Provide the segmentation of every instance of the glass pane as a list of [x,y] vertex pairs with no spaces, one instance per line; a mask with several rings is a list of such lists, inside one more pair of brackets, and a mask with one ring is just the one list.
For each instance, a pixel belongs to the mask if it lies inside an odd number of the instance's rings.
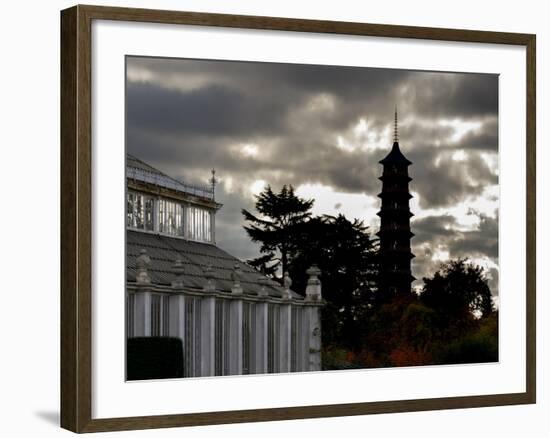
[[153,217],[154,211],[154,199],[152,198],[146,198],[145,205],[145,229],[151,231],[154,229]]
[[189,239],[206,242],[212,241],[211,230],[211,214],[208,210],[198,207],[192,206],[188,206],[186,210],[186,222],[187,236]]
[[159,200],[158,215],[158,228],[159,232],[172,235],[183,236],[183,208],[181,204],[173,201],[163,200]]
[[127,221],[126,223],[127,227],[132,227],[133,221],[133,196],[131,193],[127,193]]

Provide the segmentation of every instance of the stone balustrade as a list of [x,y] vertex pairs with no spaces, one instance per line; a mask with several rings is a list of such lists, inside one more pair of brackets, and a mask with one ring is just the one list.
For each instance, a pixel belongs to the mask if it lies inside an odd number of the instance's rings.
[[184,348],[184,376],[197,376],[231,375],[305,371],[316,371],[321,369],[321,332],[320,309],[323,304],[319,269],[313,265],[307,272],[309,276],[305,298],[291,292],[292,281],[286,272],[283,277],[283,286],[279,288],[280,296],[269,296],[266,286],[269,280],[264,277],[259,281],[256,295],[244,294],[241,282],[240,266],[236,264],[230,276],[232,284],[230,293],[217,289],[211,266],[204,267],[204,283],[201,289],[188,289],[183,287],[182,275],[184,275],[183,262],[177,259],[173,265],[174,278],[170,286],[153,285],[147,272],[150,261],[144,249],[138,258],[138,281],[127,284],[128,314],[128,337],[145,336],[170,336],[182,339]]

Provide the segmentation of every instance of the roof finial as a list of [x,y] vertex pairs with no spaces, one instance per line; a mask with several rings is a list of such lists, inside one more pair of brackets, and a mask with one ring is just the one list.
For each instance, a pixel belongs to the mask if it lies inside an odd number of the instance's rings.
[[216,177],[215,178],[216,170],[213,168],[211,171],[211,175],[212,175],[209,181],[211,184],[211,188],[213,200],[215,197],[215,187],[218,181]]
[[397,105],[395,105],[395,110],[394,129],[394,136],[393,140],[395,144],[396,143],[399,141],[398,130],[398,120]]

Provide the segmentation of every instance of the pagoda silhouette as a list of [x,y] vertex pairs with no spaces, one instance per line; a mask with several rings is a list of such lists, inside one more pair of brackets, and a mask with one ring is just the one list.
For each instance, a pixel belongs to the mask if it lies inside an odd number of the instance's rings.
[[381,219],[380,229],[378,233],[379,239],[379,295],[384,301],[398,295],[405,296],[411,294],[411,284],[415,279],[411,273],[411,260],[416,256],[412,255],[410,240],[415,235],[411,232],[410,223],[410,218],[414,215],[410,212],[409,201],[412,197],[409,191],[409,182],[413,180],[408,173],[408,167],[413,163],[404,156],[399,147],[397,109],[395,113],[393,146],[389,154],[383,159],[378,162],[383,165],[383,173],[379,178],[382,182],[382,192],[377,196],[381,198],[381,209],[377,214]]

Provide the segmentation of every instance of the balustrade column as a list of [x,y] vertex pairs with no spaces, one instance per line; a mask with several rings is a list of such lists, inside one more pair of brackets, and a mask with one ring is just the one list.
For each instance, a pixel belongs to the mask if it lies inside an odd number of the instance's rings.
[[174,294],[169,297],[169,336],[178,338],[182,340],[182,344],[184,342],[185,330],[185,295],[181,294]]
[[135,330],[134,335],[137,337],[142,337],[151,336],[152,331],[151,328],[151,280],[148,273],[148,268],[150,264],[150,258],[147,253],[146,249],[142,249],[136,260],[137,269],[136,282],[135,303],[134,312]]
[[277,335],[278,337],[279,350],[278,365],[279,372],[290,372],[291,352],[291,306],[290,301],[292,297],[290,288],[292,284],[292,281],[286,271],[283,278],[283,284],[284,288],[282,297],[284,301],[280,304],[279,315],[279,331]]
[[151,336],[151,293],[150,288],[141,286],[136,290],[135,295],[134,322],[135,320],[134,331],[134,337],[147,337]]
[[201,305],[201,350],[201,376],[215,376],[215,309],[216,299],[214,295],[215,291],[215,286],[212,266],[208,265],[204,271],[204,275],[207,281],[203,288],[204,296]]
[[231,277],[233,284],[231,291],[233,297],[229,302],[229,352],[229,375],[238,375],[242,374],[243,365],[242,361],[243,341],[243,299],[242,301],[243,290],[240,282],[242,275],[239,264],[235,264]]
[[290,303],[280,304],[279,323],[279,331],[278,335],[279,339],[279,372],[290,372],[291,352],[291,312],[292,306]]
[[321,333],[320,310],[320,306],[316,304],[306,306],[304,310],[305,312],[305,324],[304,324],[306,331],[306,357],[307,359],[304,371],[317,371],[321,370]]
[[216,300],[214,296],[207,296],[202,298],[201,309],[201,349],[201,376],[214,376],[215,372],[215,304]]
[[180,338],[184,344],[185,336],[185,297],[183,294],[183,284],[184,266],[181,259],[177,259],[173,265],[173,271],[175,274],[175,278],[171,284],[174,295],[169,296],[169,336]]
[[254,319],[255,323],[254,327],[252,327],[254,335],[253,339],[254,345],[254,355],[253,359],[254,367],[253,372],[257,374],[267,373],[267,357],[268,329],[267,325],[268,319],[268,302],[267,304],[268,293],[266,288],[268,281],[266,277],[260,278],[261,287],[258,295],[261,300],[255,303],[254,308],[255,315]]
[[307,270],[309,277],[306,289],[306,306],[304,312],[304,325],[306,332],[306,349],[307,359],[305,371],[317,371],[321,370],[321,331],[320,308],[322,304],[321,283],[318,277],[321,271],[314,265]]

